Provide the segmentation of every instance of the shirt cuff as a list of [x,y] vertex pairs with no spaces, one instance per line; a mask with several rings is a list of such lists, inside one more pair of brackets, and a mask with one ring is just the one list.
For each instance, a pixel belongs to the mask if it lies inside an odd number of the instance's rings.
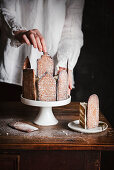
[[27,29],[23,27],[16,27],[16,26],[12,29],[11,36],[12,34],[10,45],[13,47],[18,47],[22,45],[23,44],[19,42],[15,37],[14,31],[26,30],[27,32]]
[[64,55],[60,61],[59,60],[55,68],[55,74],[57,74],[59,70],[59,67],[67,68],[67,60],[64,60]]

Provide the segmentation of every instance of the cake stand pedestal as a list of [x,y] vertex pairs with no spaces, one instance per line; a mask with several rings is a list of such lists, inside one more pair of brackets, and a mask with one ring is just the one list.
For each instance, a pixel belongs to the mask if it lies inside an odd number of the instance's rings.
[[55,125],[59,122],[58,121],[55,117],[52,110],[52,107],[63,106],[69,104],[71,101],[71,97],[67,98],[69,99],[58,101],[54,101],[50,102],[49,100],[49,102],[45,101],[40,101],[32,100],[24,98],[21,95],[21,102],[24,104],[32,106],[40,107],[40,110],[34,121],[34,123],[38,125],[45,126]]

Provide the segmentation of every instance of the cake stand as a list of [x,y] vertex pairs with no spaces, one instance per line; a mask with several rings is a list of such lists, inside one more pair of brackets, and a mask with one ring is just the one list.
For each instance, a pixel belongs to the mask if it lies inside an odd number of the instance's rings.
[[50,102],[49,100],[49,102],[45,101],[40,101],[32,100],[24,98],[21,95],[21,102],[24,104],[32,106],[40,107],[40,110],[34,121],[34,123],[38,125],[45,126],[55,125],[59,122],[58,121],[55,117],[52,110],[52,107],[63,106],[69,104],[71,101],[71,95],[68,99],[59,101],[54,101]]

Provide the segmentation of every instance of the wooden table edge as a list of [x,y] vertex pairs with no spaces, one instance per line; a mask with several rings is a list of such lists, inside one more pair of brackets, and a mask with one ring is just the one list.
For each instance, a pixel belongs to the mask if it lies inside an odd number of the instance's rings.
[[107,151],[105,150],[110,151],[114,151],[114,144],[108,145],[109,144],[105,145],[107,144],[101,145],[91,145],[93,146],[87,145],[82,145],[68,144],[64,144],[58,143],[60,144],[56,143],[52,144],[47,143],[49,144],[44,143],[46,144],[31,144],[27,143],[29,144],[0,144],[0,150],[19,150],[17,149],[22,150],[98,150],[103,151],[103,150]]

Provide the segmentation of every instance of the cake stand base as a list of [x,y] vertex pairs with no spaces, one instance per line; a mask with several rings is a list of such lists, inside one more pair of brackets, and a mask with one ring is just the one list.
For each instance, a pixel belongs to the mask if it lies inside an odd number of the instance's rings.
[[36,118],[34,122],[35,124],[44,126],[55,125],[59,122],[58,121],[55,117],[52,111],[52,107],[40,107],[40,109],[39,113]]
[[40,107],[40,110],[34,121],[34,123],[38,125],[45,126],[55,125],[59,122],[58,121],[55,117],[52,110],[52,107],[63,106],[69,104],[71,101],[71,97],[67,98],[69,99],[58,101],[48,101],[50,102],[44,101],[37,101],[24,98],[21,95],[21,102],[24,104],[32,106]]

